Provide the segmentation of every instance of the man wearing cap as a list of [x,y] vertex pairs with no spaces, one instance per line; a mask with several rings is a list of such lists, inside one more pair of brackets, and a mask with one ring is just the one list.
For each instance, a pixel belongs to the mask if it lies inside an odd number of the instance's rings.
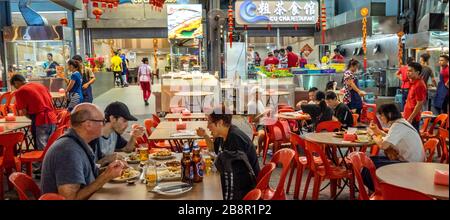
[[102,136],[89,143],[96,151],[97,161],[98,159],[98,164],[104,165],[108,163],[117,159],[121,159],[115,151],[130,152],[134,150],[134,145],[137,139],[143,135],[144,129],[142,126],[137,126],[136,128],[132,128],[129,141],[126,141],[121,135],[125,132],[128,127],[128,121],[137,121],[137,118],[131,115],[128,108],[124,103],[120,102],[113,102],[107,106],[104,112],[105,116],[105,124],[102,130]]

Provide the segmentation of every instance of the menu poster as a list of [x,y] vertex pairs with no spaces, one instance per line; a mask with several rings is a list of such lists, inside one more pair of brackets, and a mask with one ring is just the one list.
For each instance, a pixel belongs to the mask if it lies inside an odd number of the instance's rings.
[[169,39],[186,39],[197,38],[201,37],[203,33],[202,22],[202,4],[167,4],[168,24],[168,33]]

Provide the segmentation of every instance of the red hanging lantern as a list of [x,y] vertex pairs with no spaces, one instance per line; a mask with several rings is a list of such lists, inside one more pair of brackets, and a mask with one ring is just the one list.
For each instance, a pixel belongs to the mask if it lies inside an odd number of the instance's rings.
[[230,44],[230,48],[232,47],[233,35],[233,24],[234,26],[233,19],[233,7],[230,1],[230,5],[227,7],[229,8],[228,11],[228,31]]
[[294,24],[294,28],[297,32],[299,25],[298,24]]
[[101,6],[103,9],[107,8],[107,3],[106,2],[102,2],[101,5]]
[[325,2],[326,1],[322,0],[321,16],[322,30],[321,28],[322,32],[322,44],[325,44],[325,40],[326,24],[327,17],[326,14],[326,9]]
[[97,21],[98,23],[100,18],[103,13],[103,12],[100,8],[96,8],[92,11],[93,15],[95,15]]
[[62,26],[67,26],[68,22],[67,18],[61,18],[59,21]]
[[88,7],[89,0],[83,0],[83,4],[86,10]]
[[247,31],[248,29],[248,25],[244,25],[244,30]]
[[94,8],[98,8],[99,7],[99,3],[97,1],[93,1],[92,5]]
[[272,26],[273,25],[269,24],[268,23],[267,28],[270,32],[272,28]]

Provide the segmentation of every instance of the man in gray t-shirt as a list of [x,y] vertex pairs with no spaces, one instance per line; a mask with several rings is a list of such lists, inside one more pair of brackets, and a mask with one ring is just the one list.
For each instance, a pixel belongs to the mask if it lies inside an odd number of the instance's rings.
[[87,199],[94,193],[110,180],[120,176],[125,165],[122,161],[113,161],[100,175],[95,164],[95,158],[94,150],[87,144],[101,135],[101,130],[103,126],[104,118],[103,114],[94,104],[84,103],[75,107],[71,114],[71,123],[72,127],[61,137],[56,141],[48,151],[45,156],[42,167],[41,187],[42,193],[57,193],[63,196],[67,199]]
[[122,135],[128,127],[128,121],[137,121],[136,117],[132,116],[128,108],[124,103],[120,102],[113,102],[106,107],[104,112],[105,116],[105,124],[101,131],[102,135],[97,139],[89,143],[93,149],[99,150],[96,152],[97,160],[97,164],[105,165],[117,159],[121,159],[121,156],[114,152],[117,151],[130,152],[134,150],[135,145],[137,138],[141,137],[144,133],[145,129],[141,126],[134,126],[131,130],[130,137],[129,141],[125,140]]

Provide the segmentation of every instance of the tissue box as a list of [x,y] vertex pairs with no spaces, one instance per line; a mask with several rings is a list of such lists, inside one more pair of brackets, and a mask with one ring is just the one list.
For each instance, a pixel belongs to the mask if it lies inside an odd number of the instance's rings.
[[182,111],[182,113],[183,116],[188,116],[192,115],[190,111],[189,110],[186,110]]
[[16,121],[16,117],[13,115],[8,115],[5,117],[5,121]]
[[356,140],[357,138],[358,137],[354,134],[344,134],[344,138],[343,136],[344,141],[350,141],[352,142]]
[[449,173],[448,171],[436,170],[435,169],[434,182],[435,184],[440,185],[449,186]]
[[187,126],[187,124],[185,123],[178,123],[176,126],[176,130],[185,130]]

